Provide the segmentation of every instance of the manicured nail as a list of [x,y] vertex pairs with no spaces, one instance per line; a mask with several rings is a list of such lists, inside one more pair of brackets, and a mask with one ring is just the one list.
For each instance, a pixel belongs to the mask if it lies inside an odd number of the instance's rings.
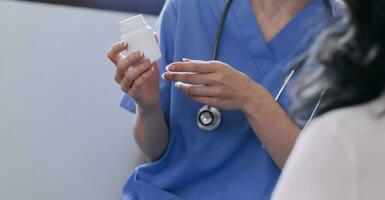
[[140,51],[136,51],[135,53],[134,51],[134,56],[136,57],[140,57],[141,53]]
[[178,81],[178,82],[175,83],[175,87],[179,89],[183,84],[183,83]]
[[175,69],[175,66],[173,65],[168,65],[167,67],[166,65],[166,70],[169,71],[171,71]]
[[161,76],[162,78],[162,79],[166,80],[165,76],[166,74],[166,72],[164,72],[164,74],[163,72]]

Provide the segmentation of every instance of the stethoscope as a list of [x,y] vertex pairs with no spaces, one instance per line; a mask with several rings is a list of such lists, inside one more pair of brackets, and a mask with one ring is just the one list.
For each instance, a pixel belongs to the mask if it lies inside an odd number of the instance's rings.
[[[204,105],[198,110],[197,115],[197,123],[198,127],[205,131],[213,131],[219,127],[221,123],[222,119],[221,113],[219,109],[208,105]],[[218,56],[218,51],[224,24],[230,7],[233,1],[234,0],[228,0],[225,6],[220,19],[220,23],[218,24],[215,41],[212,52],[212,60],[217,60]],[[307,57],[302,57],[300,61],[293,65],[291,72],[287,76],[284,81],[284,82],[279,91],[275,97],[275,101],[278,102],[284,91],[298,68],[303,64]],[[323,94],[322,93],[311,115],[307,121],[305,127],[306,127],[314,117],[317,111],[322,99]],[[335,15],[332,3],[333,0],[324,0],[325,4],[326,5],[330,15],[334,19]]]

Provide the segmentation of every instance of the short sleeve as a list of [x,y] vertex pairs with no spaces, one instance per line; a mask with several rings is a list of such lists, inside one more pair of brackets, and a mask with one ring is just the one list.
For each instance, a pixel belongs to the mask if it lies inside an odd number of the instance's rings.
[[120,106],[133,113],[137,112],[136,111],[136,105],[134,101],[131,97],[126,94],[123,94],[120,104]]
[[330,200],[351,199],[353,185],[355,180],[354,177],[354,170],[355,166],[351,151],[351,149],[345,139],[343,139],[331,121],[326,119],[322,119],[313,123],[302,133],[285,166],[277,186],[273,195],[273,200],[323,200],[327,199]]
[[[158,23],[159,27],[158,31],[159,35],[159,43],[162,56],[158,63],[159,69],[161,74],[165,72],[165,67],[174,61],[174,48],[177,19],[177,15],[174,0],[167,0],[160,15]],[[169,121],[170,101],[170,95],[171,85],[169,81],[163,80],[161,77],[159,86],[160,90],[160,100],[163,111],[167,122]],[[136,104],[133,99],[126,94],[124,94],[119,105],[131,112],[135,113],[136,109]]]

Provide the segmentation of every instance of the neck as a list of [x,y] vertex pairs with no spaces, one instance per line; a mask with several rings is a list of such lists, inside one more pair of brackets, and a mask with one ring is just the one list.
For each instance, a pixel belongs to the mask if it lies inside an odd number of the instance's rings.
[[294,15],[305,6],[311,0],[250,0],[255,12],[260,13],[264,13],[265,16],[276,16],[277,14],[284,13],[295,16]]
[[250,0],[255,15],[265,39],[268,42],[286,26],[294,16],[306,6],[311,0]]

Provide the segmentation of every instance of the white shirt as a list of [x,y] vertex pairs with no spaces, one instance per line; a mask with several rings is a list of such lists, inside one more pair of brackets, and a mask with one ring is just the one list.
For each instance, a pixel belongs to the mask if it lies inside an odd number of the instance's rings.
[[284,169],[275,191],[272,199],[278,200],[364,200],[385,199],[385,97],[381,97],[374,101],[363,105],[331,111],[313,122],[300,136]]

